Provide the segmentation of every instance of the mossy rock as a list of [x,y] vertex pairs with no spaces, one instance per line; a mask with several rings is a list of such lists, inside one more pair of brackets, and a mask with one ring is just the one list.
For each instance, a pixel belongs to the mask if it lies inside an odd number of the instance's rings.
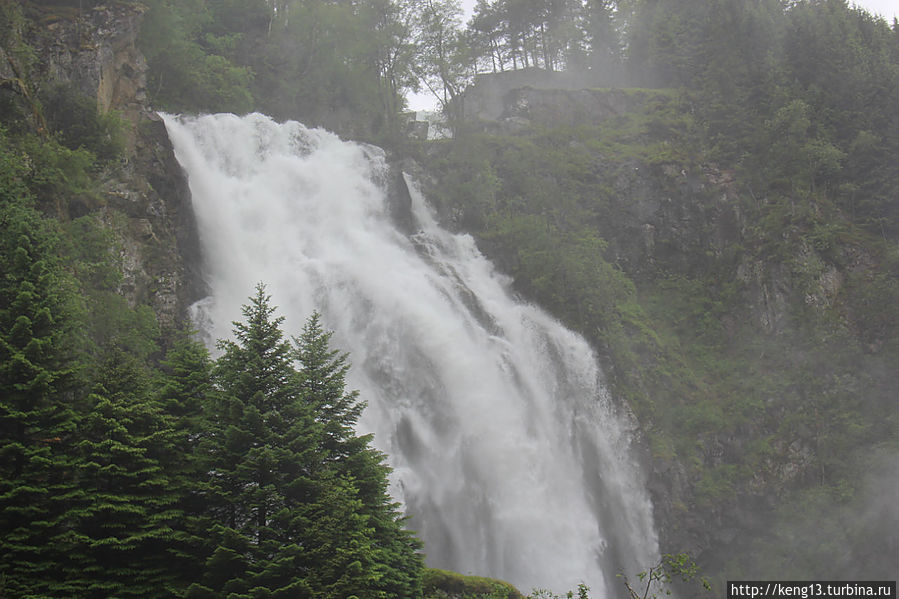
[[514,586],[506,582],[486,577],[468,576],[454,572],[437,569],[426,569],[423,578],[423,595],[427,599],[526,599]]

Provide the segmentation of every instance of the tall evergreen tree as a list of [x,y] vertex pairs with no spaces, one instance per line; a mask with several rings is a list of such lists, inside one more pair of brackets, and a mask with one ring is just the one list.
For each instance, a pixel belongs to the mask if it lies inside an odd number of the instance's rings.
[[221,508],[226,514],[223,524],[254,537],[266,528],[269,514],[278,502],[273,475],[275,465],[280,460],[275,450],[281,446],[281,437],[294,423],[284,418],[302,419],[304,414],[296,408],[296,390],[289,346],[280,328],[284,317],[273,317],[276,308],[272,306],[263,286],[259,285],[249,304],[242,309],[247,322],[234,322],[235,341],[221,341],[218,347],[224,351],[214,370],[217,383],[222,391],[221,403],[215,416],[216,437],[216,459],[214,483],[224,504]]
[[[351,528],[342,533],[352,535],[352,528],[359,527],[358,534],[364,529],[374,542],[369,546],[358,540],[353,542],[359,553],[359,565],[371,560],[378,575],[374,578],[360,577],[356,582],[359,588],[380,594],[358,596],[413,597],[419,588],[422,563],[418,551],[420,544],[403,526],[403,520],[387,491],[389,468],[384,464],[385,456],[371,446],[372,435],[356,435],[355,428],[365,404],[359,400],[358,391],[346,391],[346,376],[349,370],[348,354],[330,348],[333,332],[324,330],[319,313],[313,313],[307,320],[300,336],[294,339],[296,358],[300,365],[298,377],[301,396],[304,403],[313,407],[314,415],[323,432],[322,442],[325,456],[341,484],[327,484],[325,497],[319,498],[318,510],[328,508],[347,513],[338,519]],[[347,497],[353,505],[341,505],[338,499],[352,489],[356,497]],[[371,577],[370,566],[360,568],[360,573]],[[328,512],[315,520],[332,518],[335,512]],[[334,564],[321,564],[326,570]],[[333,589],[326,587],[323,592],[331,593]]]
[[325,434],[323,447],[331,459],[338,460],[345,458],[362,444],[369,442],[367,437],[360,438],[355,436],[355,426],[365,406],[359,399],[358,391],[346,391],[346,376],[349,370],[348,355],[330,348],[330,340],[333,333],[324,331],[319,313],[314,313],[307,321],[300,336],[294,340],[295,346],[294,355],[300,365],[298,373],[298,383],[303,402],[313,407],[316,419],[322,426]]
[[76,381],[72,360],[75,346],[72,331],[77,321],[73,285],[62,268],[57,252],[59,238],[56,229],[32,207],[30,195],[23,181],[28,168],[20,156],[7,146],[3,135],[0,150],[0,336],[0,580],[5,580],[6,592],[15,596],[54,595],[59,581],[56,571],[63,554],[49,542],[67,529],[66,513],[67,497],[74,492],[72,446],[78,426],[78,414],[74,402]]
[[208,535],[214,521],[208,513],[210,489],[206,474],[213,466],[209,458],[202,450],[210,434],[207,416],[207,406],[213,402],[216,396],[212,380],[212,362],[206,348],[199,342],[191,338],[189,332],[183,332],[166,354],[159,377],[157,401],[171,433],[157,450],[170,480],[180,518],[173,524],[169,569],[171,573],[173,591],[179,591],[196,581],[198,572],[203,568]]
[[216,523],[212,528],[203,577],[189,590],[189,597],[210,597],[232,592],[235,597],[403,597],[414,596],[422,568],[416,540],[402,529],[402,520],[386,493],[387,471],[382,455],[369,446],[369,437],[356,437],[354,427],[363,407],[356,392],[346,392],[347,356],[329,348],[330,333],[323,332],[318,314],[311,317],[293,349],[285,340],[269,296],[261,284],[242,311],[246,321],[235,323],[235,340],[220,343],[224,353],[214,367],[214,379],[220,394],[207,438],[201,443],[201,453],[209,456],[211,507]]
[[141,359],[118,348],[109,348],[99,371],[101,375],[86,399],[75,446],[77,461],[74,472],[79,492],[71,497],[68,516],[70,529],[57,540],[68,554],[60,569],[66,579],[79,582],[78,597],[169,597],[174,580],[170,552],[174,539],[173,531],[183,518],[178,501],[178,489],[173,486],[161,453],[173,443],[173,433],[150,393],[151,375]]
[[247,593],[255,589],[265,589],[274,596],[303,596],[301,589],[306,573],[298,559],[304,547],[295,535],[304,528],[295,524],[304,521],[300,512],[314,493],[308,477],[315,464],[316,436],[311,430],[315,424],[308,409],[298,401],[295,371],[291,365],[290,346],[280,329],[283,317],[274,317],[275,310],[263,286],[259,285],[243,311],[245,322],[234,322],[235,341],[222,341],[219,346],[224,352],[214,367],[214,379],[219,393],[210,416],[210,431],[199,447],[209,460],[211,512],[216,522],[206,563],[207,574],[190,596],[223,592]]

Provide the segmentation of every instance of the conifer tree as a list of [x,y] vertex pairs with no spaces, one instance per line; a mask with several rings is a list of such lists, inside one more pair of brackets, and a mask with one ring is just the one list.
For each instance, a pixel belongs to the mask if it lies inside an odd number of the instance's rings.
[[86,398],[75,447],[77,460],[74,472],[79,492],[71,498],[68,512],[69,530],[57,539],[68,555],[59,566],[66,580],[78,581],[78,597],[169,597],[173,579],[169,551],[173,541],[173,530],[183,518],[178,503],[178,489],[173,486],[160,454],[171,445],[173,433],[150,394],[150,375],[141,359],[118,348],[109,348],[92,391]]
[[[356,548],[355,559],[348,563],[361,565],[358,577],[354,579],[358,597],[373,596],[403,597],[414,596],[419,587],[422,564],[418,551],[420,544],[403,526],[403,520],[387,491],[389,469],[385,464],[385,456],[371,446],[372,435],[356,435],[355,427],[365,405],[359,398],[358,391],[346,391],[346,376],[349,370],[348,355],[329,348],[333,332],[324,330],[319,313],[314,313],[308,318],[300,336],[294,339],[296,358],[300,365],[298,376],[302,400],[312,407],[324,434],[322,441],[328,463],[336,478],[335,483],[328,484],[326,493],[322,498],[331,511],[321,512],[315,521],[327,524],[329,517],[344,512],[339,518],[349,528],[341,533],[349,535],[367,530],[367,535],[352,540],[350,544]],[[346,550],[335,547],[329,559],[313,568],[316,572],[335,571],[333,559],[349,559]],[[321,587],[318,591],[327,596],[334,592],[346,592],[347,579],[341,578]],[[378,573],[375,578],[367,578],[373,566]],[[351,502],[352,506],[340,502],[341,496]],[[365,538],[376,541],[370,545],[363,542]],[[332,532],[333,539],[342,538]]]
[[272,318],[275,311],[263,285],[258,285],[255,294],[242,310],[247,322],[234,322],[235,341],[220,341],[219,348],[225,351],[215,366],[215,377],[223,393],[214,424],[217,436],[214,454],[216,458],[214,483],[223,502],[224,517],[222,524],[255,538],[265,532],[271,512],[280,503],[274,478],[275,466],[281,458],[278,454],[282,435],[303,417],[294,404],[296,395],[289,343],[285,340],[280,327],[284,317]]
[[345,379],[349,369],[348,356],[330,348],[331,332],[324,332],[319,313],[313,313],[308,319],[300,336],[294,339],[295,346],[294,355],[300,365],[298,376],[299,389],[304,402],[313,408],[316,420],[322,425],[324,434],[323,447],[330,460],[338,461],[346,458],[368,443],[370,437],[356,437],[355,426],[365,406],[356,391],[347,392]]
[[213,521],[208,512],[209,485],[205,475],[213,465],[202,450],[210,434],[207,416],[207,407],[216,397],[212,379],[212,362],[206,348],[199,342],[191,338],[191,331],[184,331],[169,350],[162,364],[157,401],[170,430],[169,443],[158,449],[172,488],[176,495],[180,517],[173,527],[170,568],[173,578],[173,590],[183,589],[195,581],[203,566],[205,548]]
[[305,573],[298,559],[304,545],[296,537],[304,531],[302,512],[315,492],[309,478],[317,463],[316,435],[310,410],[299,401],[290,347],[281,330],[282,317],[274,317],[275,310],[263,286],[259,285],[243,311],[245,322],[234,322],[235,341],[221,341],[219,346],[224,352],[214,366],[214,378],[219,394],[213,404],[209,434],[201,444],[201,452],[209,457],[211,512],[217,523],[206,563],[208,575],[193,588],[191,596],[229,591],[240,597],[244,593],[278,596],[303,596],[302,583]]
[[0,580],[5,579],[6,592],[12,596],[51,594],[58,580],[56,571],[61,554],[48,541],[66,529],[66,498],[76,489],[70,475],[73,465],[70,449],[79,423],[73,400],[76,378],[71,362],[74,344],[72,334],[76,314],[73,287],[57,257],[58,233],[31,205],[31,199],[21,177],[25,167],[21,160],[4,147],[0,153],[0,291]]
[[189,589],[187,597],[211,597],[230,594],[234,597],[412,597],[417,591],[421,568],[417,541],[402,528],[402,520],[386,493],[387,471],[382,455],[369,446],[370,437],[357,437],[354,428],[363,407],[356,392],[346,392],[347,356],[329,348],[330,333],[323,332],[318,314],[312,316],[292,349],[284,339],[279,318],[261,284],[243,310],[245,321],[234,325],[235,340],[220,343],[224,353],[214,367],[214,379],[220,394],[201,453],[210,456],[210,493],[216,526],[212,527],[203,578]]

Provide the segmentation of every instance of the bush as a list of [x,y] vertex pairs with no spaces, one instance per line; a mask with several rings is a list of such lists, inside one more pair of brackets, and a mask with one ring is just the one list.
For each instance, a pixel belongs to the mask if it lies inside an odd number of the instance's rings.
[[449,571],[434,569],[426,569],[423,578],[423,596],[427,599],[461,598],[470,599],[525,599],[523,595],[509,583],[494,579],[475,576],[468,576]]
[[47,124],[58,136],[60,143],[72,150],[83,148],[88,150],[101,160],[110,160],[120,155],[124,147],[124,120],[115,112],[101,114],[98,110],[95,100],[79,92],[69,84],[57,83],[41,94],[41,99]]

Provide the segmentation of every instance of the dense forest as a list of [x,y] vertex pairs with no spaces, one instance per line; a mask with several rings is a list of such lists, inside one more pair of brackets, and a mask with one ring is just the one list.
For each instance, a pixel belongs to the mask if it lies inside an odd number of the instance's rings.
[[[644,433],[652,478],[664,552],[692,551],[712,578],[886,578],[896,573],[896,492],[899,269],[899,28],[840,0],[552,0],[479,0],[467,24],[455,0],[151,0],[131,2],[0,1],[0,43],[5,64],[0,91],[0,597],[388,597],[447,596],[445,590],[514,597],[507,585],[424,569],[422,550],[388,495],[385,458],[353,430],[365,401],[344,386],[350,358],[334,348],[315,313],[293,337],[261,285],[250,295],[232,341],[221,341],[217,360],[185,331],[124,296],[119,226],[129,215],[109,205],[102,181],[129,168],[137,124],[114,110],[98,110],[97,99],[49,70],[33,39],[60,21],[80,22],[104,4],[132,5],[142,13],[139,48],[147,62],[148,105],[171,112],[255,111],[327,126],[421,164],[425,189],[450,226],[471,232],[521,293],[588,338],[602,355],[614,394],[633,409]],[[476,121],[467,111],[466,91],[482,75],[521,69],[568,73],[586,88],[614,88],[629,108],[605,119],[550,111],[516,128]],[[411,90],[432,92],[453,128],[454,138],[427,142],[407,137],[404,98]],[[634,216],[649,209],[659,216],[650,225]]]

